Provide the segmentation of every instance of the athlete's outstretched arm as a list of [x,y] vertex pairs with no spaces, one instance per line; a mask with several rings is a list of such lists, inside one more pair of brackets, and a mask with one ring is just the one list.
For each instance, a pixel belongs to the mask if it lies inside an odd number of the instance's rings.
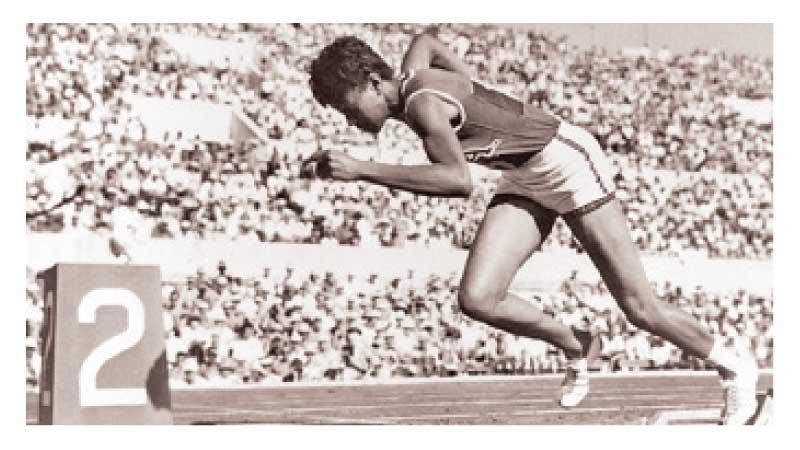
[[450,119],[441,100],[431,96],[422,96],[409,106],[408,119],[409,124],[422,139],[425,150],[432,164],[426,165],[394,165],[369,162],[364,162],[362,168],[362,178],[368,181],[415,192],[426,194],[467,197],[471,194],[473,186],[468,166],[463,154],[460,144],[450,123]]
[[468,197],[472,191],[472,182],[468,166],[441,100],[430,96],[420,96],[409,108],[408,117],[416,118],[409,123],[421,137],[427,154],[433,164],[419,165],[398,165],[356,160],[342,152],[322,152],[312,158],[318,162],[317,172],[321,176],[345,181],[362,180],[422,194],[455,197]]
[[443,43],[435,37],[429,34],[422,33],[414,36],[408,49],[404,56],[401,66],[402,73],[407,73],[413,70],[433,67],[437,67],[456,72],[471,78],[469,67],[454,53]]

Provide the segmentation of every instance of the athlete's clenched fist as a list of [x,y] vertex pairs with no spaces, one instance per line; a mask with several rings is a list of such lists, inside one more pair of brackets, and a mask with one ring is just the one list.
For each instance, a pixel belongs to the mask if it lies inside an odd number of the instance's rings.
[[311,164],[315,165],[314,173],[321,178],[331,179],[343,181],[351,181],[356,180],[360,177],[359,166],[359,161],[340,151],[323,151],[321,150],[316,152],[308,159],[304,162],[304,166]]

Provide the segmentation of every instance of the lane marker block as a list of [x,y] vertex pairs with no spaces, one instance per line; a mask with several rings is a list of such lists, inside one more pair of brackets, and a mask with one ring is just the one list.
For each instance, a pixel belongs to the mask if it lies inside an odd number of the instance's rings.
[[170,393],[168,383],[160,288],[160,269],[154,266],[83,264],[58,264],[44,272],[45,319],[41,385],[39,392],[39,424],[172,424]]

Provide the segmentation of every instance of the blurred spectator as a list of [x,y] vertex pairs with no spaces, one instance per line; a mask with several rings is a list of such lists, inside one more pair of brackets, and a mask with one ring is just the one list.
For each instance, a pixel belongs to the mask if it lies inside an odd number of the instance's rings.
[[[172,380],[181,385],[205,386],[238,383],[260,384],[287,381],[359,380],[374,378],[441,376],[494,373],[513,374],[553,373],[564,369],[566,360],[562,352],[544,342],[510,335],[456,313],[457,274],[419,274],[411,272],[398,276],[370,274],[309,273],[301,275],[290,267],[285,273],[300,289],[287,289],[283,283],[259,283],[258,297],[275,299],[269,307],[257,308],[248,319],[233,307],[212,310],[204,318],[193,313],[204,299],[194,294],[175,302],[181,292],[192,292],[200,277],[192,275],[163,289],[165,313],[175,321],[166,332],[166,352]],[[667,342],[630,326],[617,306],[603,309],[585,302],[595,296],[608,295],[604,284],[589,284],[571,276],[557,292],[535,292],[531,300],[561,321],[584,323],[601,335],[604,349],[596,370],[608,371],[706,367]],[[772,298],[740,290],[732,292],[712,292],[699,286],[692,291],[667,283],[655,286],[661,300],[676,305],[705,323],[712,333],[720,333],[741,349],[752,353],[762,368],[773,366]],[[35,385],[40,365],[39,342],[31,336],[27,338],[28,385]],[[242,291],[237,283],[219,283],[227,276],[203,282],[204,288],[218,290],[221,298],[239,298]]]
[[37,387],[38,385],[42,363],[40,354],[37,351],[37,344],[36,339],[29,337],[26,340],[26,385],[29,387]]
[[[425,158],[409,128],[392,123],[381,133],[376,154],[372,139],[347,125],[343,118],[312,101],[303,64],[336,35],[352,33],[375,45],[390,62],[398,62],[413,33],[423,30],[422,25],[365,24],[357,25],[165,25],[29,24],[27,111],[32,127],[28,144],[27,208],[30,213],[53,205],[81,184],[88,189],[75,203],[27,222],[30,231],[96,231],[113,228],[116,242],[121,234],[133,238],[213,238],[371,246],[469,246],[492,192],[491,173],[476,171],[480,186],[468,201],[420,196],[363,183],[335,183],[312,179],[300,172],[300,161],[321,147],[386,162],[417,163]],[[454,24],[437,26],[441,38],[452,45],[473,68],[477,77],[591,130],[610,153],[618,171],[618,193],[640,249],[660,253],[701,252],[712,257],[763,258],[772,255],[772,126],[749,119],[733,108],[737,101],[772,96],[772,63],[769,59],[704,51],[683,55],[612,55],[597,49],[579,51],[566,46],[562,39],[510,28]],[[234,104],[268,132],[269,142],[205,142],[182,135],[150,136],[124,99],[130,94]],[[258,40],[260,82],[229,64],[198,66],[182,60],[154,30],[237,41]],[[51,142],[34,132],[47,118],[58,116],[73,125],[67,139]],[[544,246],[578,248],[565,225],[560,221]]]
[[255,329],[251,323],[245,323],[241,328],[240,336],[230,343],[231,351],[231,358],[238,362],[239,366],[243,368],[246,373],[256,369],[260,359],[264,357],[264,344],[255,334]]

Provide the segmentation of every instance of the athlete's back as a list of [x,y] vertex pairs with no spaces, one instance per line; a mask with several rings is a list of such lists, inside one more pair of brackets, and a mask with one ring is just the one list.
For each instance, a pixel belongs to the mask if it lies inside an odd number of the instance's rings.
[[405,110],[417,96],[425,94],[434,95],[457,107],[459,112],[453,124],[467,160],[499,168],[517,168],[550,142],[557,133],[560,121],[535,106],[527,104],[505,94],[488,88],[456,72],[430,68],[416,70],[402,76],[401,93]]

